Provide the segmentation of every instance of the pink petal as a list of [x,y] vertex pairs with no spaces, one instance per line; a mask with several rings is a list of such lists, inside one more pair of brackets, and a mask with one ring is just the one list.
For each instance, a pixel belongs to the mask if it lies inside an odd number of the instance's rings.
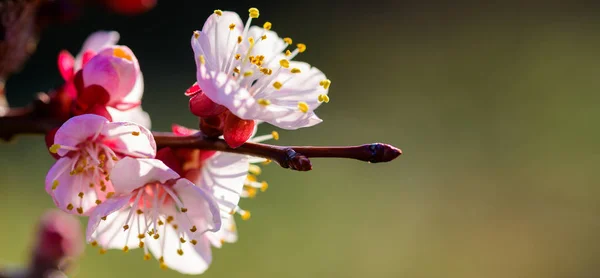
[[102,49],[116,44],[119,39],[119,33],[115,31],[97,31],[88,36],[82,47],[80,52],[75,59],[75,71],[76,71],[82,68],[84,52],[91,51],[95,53],[100,52]]
[[198,132],[198,130],[189,129],[183,126],[175,124],[173,124],[172,127],[172,131],[175,135],[180,136],[186,136],[194,134]]
[[61,75],[65,81],[67,81],[71,80],[74,76],[74,59],[72,55],[67,51],[66,50],[62,50],[59,54],[58,59],[58,68]]
[[139,106],[129,110],[123,111],[110,107],[106,107],[114,122],[132,122],[140,125],[148,129],[152,128],[151,127],[151,120],[149,114],[143,110],[141,106]]
[[152,134],[149,130],[142,126],[131,122],[114,122],[110,123],[107,123],[101,133],[104,136],[108,137],[105,143],[110,146],[113,151],[124,155],[141,157],[146,158],[153,158],[156,154],[156,143]]
[[[77,147],[81,143],[86,142],[104,129],[104,125],[109,121],[105,118],[97,115],[89,114],[83,114],[85,115],[76,116],[65,122],[57,131],[54,140],[54,144],[58,144],[64,146]],[[61,156],[65,155],[70,151],[63,149],[59,149],[57,153]]]
[[173,187],[174,190],[188,210],[186,213],[193,225],[195,225],[200,232],[207,230],[213,231],[218,231],[221,227],[221,219],[218,204],[211,194],[211,193],[202,188],[196,186],[188,180],[183,178],[178,180]]
[[149,183],[156,182],[164,183],[168,180],[176,179],[180,177],[177,173],[166,166],[162,161],[155,159],[136,159],[129,157],[125,157],[117,162],[110,174],[115,191],[117,195],[128,194],[137,189]]

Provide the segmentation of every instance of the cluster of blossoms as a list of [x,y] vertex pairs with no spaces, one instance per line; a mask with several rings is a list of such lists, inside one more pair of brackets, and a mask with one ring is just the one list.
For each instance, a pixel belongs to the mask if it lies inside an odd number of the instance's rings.
[[[117,32],[96,32],[88,38],[79,54],[75,57],[65,51],[59,54],[58,65],[65,84],[54,96],[63,105],[53,113],[66,120],[61,127],[49,133],[46,140],[50,151],[57,160],[46,175],[45,188],[59,209],[69,213],[88,217],[86,240],[103,254],[109,249],[121,249],[126,252],[135,248],[143,249],[145,260],[155,257],[163,268],[171,268],[183,273],[196,274],[204,272],[212,262],[211,247],[220,247],[226,242],[236,242],[237,236],[234,215],[238,214],[245,221],[251,213],[238,207],[240,198],[253,196],[269,187],[266,182],[257,180],[261,170],[256,164],[266,160],[245,155],[205,150],[165,147],[158,149],[150,128],[150,119],[140,106],[143,92],[143,77],[136,57],[127,46],[115,45],[119,36]],[[305,63],[291,60],[306,50],[305,44],[297,44],[295,49],[288,49],[292,42],[291,38],[281,38],[271,30],[271,23],[267,22],[262,27],[250,26],[252,19],[258,18],[260,12],[253,7],[245,25],[236,13],[217,10],[208,18],[201,31],[194,31],[191,42],[197,67],[197,82],[186,91],[191,112],[200,118],[199,131],[173,125],[173,135],[184,136],[201,133],[209,137],[222,137],[233,149],[249,141],[256,142],[279,138],[277,133],[254,137],[257,125],[263,121],[287,130],[312,126],[322,121],[313,112],[321,103],[330,101],[327,95],[330,82],[321,71]]]

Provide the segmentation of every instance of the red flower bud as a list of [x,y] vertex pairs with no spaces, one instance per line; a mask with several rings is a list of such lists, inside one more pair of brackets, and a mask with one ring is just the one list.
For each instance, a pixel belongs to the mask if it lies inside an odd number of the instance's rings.
[[239,147],[247,141],[252,135],[256,124],[254,120],[244,120],[239,118],[232,113],[227,113],[227,115],[223,131],[224,139],[230,147],[235,148]]

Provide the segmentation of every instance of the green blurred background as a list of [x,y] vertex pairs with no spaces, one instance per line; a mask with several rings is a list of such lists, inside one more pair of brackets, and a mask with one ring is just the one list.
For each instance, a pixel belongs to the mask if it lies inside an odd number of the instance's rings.
[[[88,34],[99,29],[113,29],[121,32],[121,43],[131,47],[139,59],[146,78],[144,108],[153,115],[153,129],[166,131],[174,121],[194,128],[197,119],[187,112],[187,98],[182,93],[196,78],[189,38],[214,9],[235,10],[245,19],[248,7],[259,7],[262,16],[254,23],[272,22],[274,31],[308,45],[308,51],[298,57],[320,68],[333,82],[330,92],[332,101],[317,110],[324,122],[316,127],[292,132],[279,130],[282,138],[277,144],[349,145],[380,141],[402,148],[404,154],[393,163],[372,165],[354,161],[323,159],[313,160],[314,170],[307,173],[294,172],[271,165],[264,168],[263,178],[270,182],[270,189],[253,200],[242,200],[241,206],[252,211],[253,218],[246,222],[239,221],[240,241],[214,251],[214,262],[204,277],[599,277],[600,192],[597,171],[600,160],[598,122],[600,93],[600,4],[592,1],[522,3],[516,0],[494,4],[482,2],[337,1],[162,1],[152,11],[136,17],[119,16],[100,10],[89,10],[77,24],[54,26],[43,33],[39,47],[22,72],[8,81],[7,90],[12,105],[24,105],[35,93],[61,84],[54,57],[64,48],[76,53]],[[43,179],[53,160],[47,154],[41,137],[19,137],[14,143],[0,144],[0,220],[0,259],[3,264],[18,264],[26,262],[35,224],[41,213],[53,205],[43,188]],[[73,277],[182,277],[174,271],[161,271],[155,261],[142,261],[142,252],[113,251],[101,256],[89,245]],[[273,130],[272,126],[262,125],[261,134]]]

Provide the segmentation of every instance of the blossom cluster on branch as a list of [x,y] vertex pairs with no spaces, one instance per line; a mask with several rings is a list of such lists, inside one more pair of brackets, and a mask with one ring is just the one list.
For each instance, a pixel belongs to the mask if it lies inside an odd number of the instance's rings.
[[199,119],[199,131],[174,124],[171,133],[150,132],[150,117],[141,107],[144,85],[142,72],[135,54],[127,46],[117,45],[119,33],[102,31],[91,34],[76,57],[64,50],[58,56],[58,69],[65,82],[61,87],[40,100],[40,104],[20,110],[14,109],[0,118],[0,138],[9,138],[20,133],[44,133],[49,152],[57,160],[46,175],[45,188],[58,208],[67,213],[88,217],[86,240],[103,253],[110,249],[120,249],[126,252],[135,248],[143,249],[146,261],[155,256],[162,268],[170,268],[186,274],[200,274],[208,268],[212,260],[210,248],[237,241],[235,214],[246,220],[250,218],[250,212],[238,206],[240,198],[252,198],[268,188],[268,183],[259,179],[261,168],[256,164],[274,161],[284,167],[296,170],[311,170],[310,157],[328,157],[351,158],[372,162],[388,162],[401,154],[400,150],[385,144],[374,144],[352,147],[282,147],[259,143],[268,140],[278,140],[279,134],[256,135],[258,125],[264,122],[289,130],[313,126],[323,121],[315,114],[315,109],[330,100],[328,93],[331,82],[319,69],[295,59],[308,48],[303,43],[293,44],[292,38],[281,38],[272,29],[272,23],[266,22],[260,27],[250,25],[259,15],[258,9],[251,8],[245,24],[236,13],[218,10],[208,17],[202,29],[192,33],[191,44],[197,69],[195,81],[184,94],[189,97],[189,111]]

